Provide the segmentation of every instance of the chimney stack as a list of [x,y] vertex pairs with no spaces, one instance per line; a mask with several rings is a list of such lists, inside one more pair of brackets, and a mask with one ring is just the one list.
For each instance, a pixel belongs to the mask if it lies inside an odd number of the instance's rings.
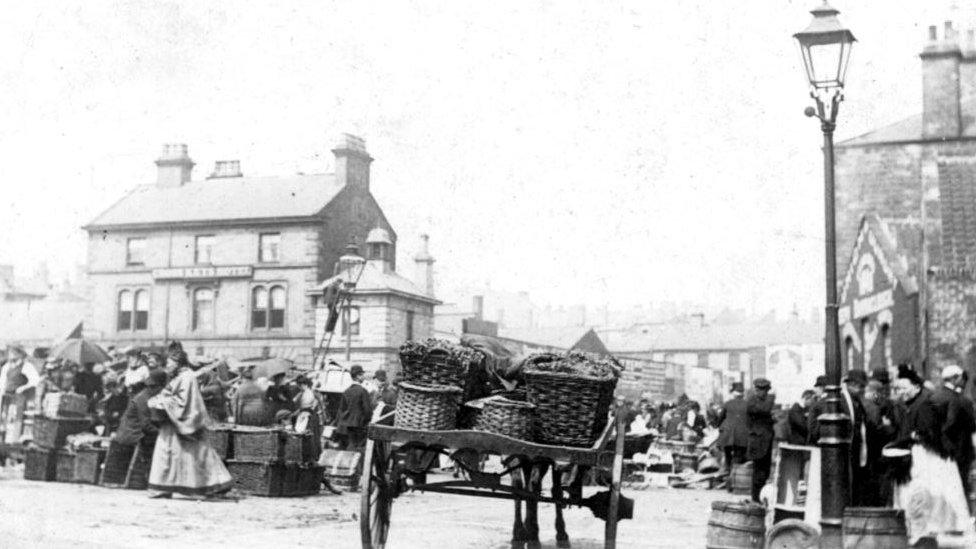
[[976,30],[971,28],[966,31],[965,38],[961,45],[961,57],[959,69],[960,87],[960,107],[961,131],[963,136],[976,136]]
[[421,237],[421,249],[414,258],[417,269],[420,286],[428,297],[434,297],[434,280],[433,265],[435,261],[429,252],[429,235],[423,234]]
[[474,317],[478,320],[483,320],[484,314],[484,295],[475,295],[473,298],[473,311]]
[[332,150],[336,158],[335,171],[336,180],[340,182],[345,186],[352,186],[367,191],[369,190],[370,166],[373,159],[368,153],[363,139],[350,134],[343,133]]
[[243,177],[239,160],[223,160],[219,161],[216,161],[213,173],[207,179],[234,178]]
[[960,136],[962,127],[960,104],[960,67],[962,55],[959,45],[957,33],[951,21],[945,21],[941,38],[937,26],[930,26],[928,40],[920,56],[922,63],[923,101],[923,137],[928,139],[937,138],[956,138]]
[[191,180],[191,174],[194,164],[188,155],[188,146],[184,144],[164,144],[160,158],[155,162],[158,168],[157,185],[164,188],[179,187]]

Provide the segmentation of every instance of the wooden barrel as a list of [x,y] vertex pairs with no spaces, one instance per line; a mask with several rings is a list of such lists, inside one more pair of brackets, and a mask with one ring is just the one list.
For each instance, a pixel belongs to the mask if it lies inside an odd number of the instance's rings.
[[752,502],[729,502],[717,501],[712,503],[712,512],[708,522],[706,549],[760,549],[764,546],[765,528],[764,520],[765,508]]
[[907,549],[908,541],[905,523],[904,512],[899,509],[867,507],[847,507],[844,512],[842,525],[843,545],[844,549]]
[[732,467],[731,473],[729,479],[729,484],[731,492],[736,495],[740,495],[751,496],[752,490],[753,467],[753,462],[749,461]]

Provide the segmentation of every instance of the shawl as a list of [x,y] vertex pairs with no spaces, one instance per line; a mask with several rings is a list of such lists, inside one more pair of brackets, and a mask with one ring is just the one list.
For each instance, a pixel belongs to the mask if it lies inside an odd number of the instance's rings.
[[149,407],[165,411],[168,419],[180,435],[189,436],[194,434],[207,427],[210,421],[197,378],[197,372],[186,371],[176,377],[157,395],[149,401]]

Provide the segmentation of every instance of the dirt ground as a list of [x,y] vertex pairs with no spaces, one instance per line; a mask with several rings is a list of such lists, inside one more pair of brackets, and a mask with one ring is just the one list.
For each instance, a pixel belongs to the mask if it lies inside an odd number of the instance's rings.
[[[95,486],[24,481],[21,467],[0,468],[0,548],[25,548],[276,547],[326,547],[332,549],[359,548],[358,493],[297,498],[242,497],[235,501],[204,502],[178,498],[171,500],[149,499],[146,492],[108,489]],[[512,502],[436,494],[407,493],[394,501],[389,549],[437,547],[462,549],[507,548],[511,533]],[[704,547],[711,500],[724,498],[724,493],[713,491],[653,489],[644,491],[625,491],[625,495],[635,499],[635,518],[619,523],[618,548]],[[565,512],[568,532],[574,549],[602,547],[604,521],[594,518],[588,509],[573,508]],[[544,547],[555,547],[552,506],[540,505],[540,529]]]

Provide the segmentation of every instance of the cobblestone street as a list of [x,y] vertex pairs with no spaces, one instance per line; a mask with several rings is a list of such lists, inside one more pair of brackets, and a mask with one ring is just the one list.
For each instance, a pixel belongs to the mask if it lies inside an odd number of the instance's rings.
[[[7,468],[0,478],[0,546],[7,548],[34,547],[54,548],[221,547],[325,547],[336,549],[359,548],[358,494],[326,495],[298,499],[249,497],[227,502],[199,502],[182,499],[166,500],[149,499],[146,492],[108,489],[87,485],[23,481],[21,468]],[[390,549],[426,547],[476,549],[508,547],[511,532],[512,504],[503,501],[432,494],[406,494],[394,503],[390,544]],[[635,499],[635,519],[620,522],[617,547],[632,548],[704,547],[710,501],[726,494],[714,491],[674,490],[625,491],[627,496]],[[567,529],[575,549],[602,547],[603,522],[593,517],[589,510],[575,508],[566,511]],[[545,505],[540,506],[540,525],[543,547],[555,547],[552,507]]]

